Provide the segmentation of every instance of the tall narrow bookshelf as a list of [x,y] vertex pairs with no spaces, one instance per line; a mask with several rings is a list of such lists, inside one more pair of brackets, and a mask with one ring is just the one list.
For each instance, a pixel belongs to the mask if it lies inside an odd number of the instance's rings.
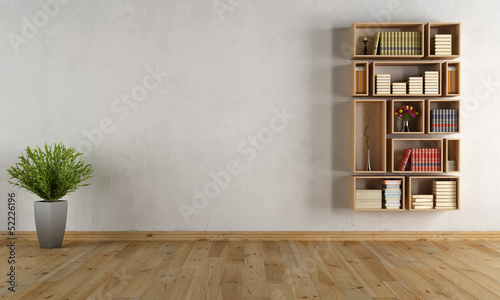
[[[351,158],[350,169],[352,173],[350,190],[351,209],[358,211],[433,211],[460,210],[460,188],[458,175],[461,170],[460,157],[460,139],[455,136],[461,132],[460,113],[460,81],[460,62],[455,60],[460,57],[460,23],[446,22],[421,23],[415,22],[378,23],[362,22],[351,25],[351,83],[350,87],[351,103]],[[389,207],[373,205],[384,194],[383,190],[392,185],[392,193],[401,194],[400,207]],[[417,111],[418,115],[405,126],[395,113],[403,106]]]

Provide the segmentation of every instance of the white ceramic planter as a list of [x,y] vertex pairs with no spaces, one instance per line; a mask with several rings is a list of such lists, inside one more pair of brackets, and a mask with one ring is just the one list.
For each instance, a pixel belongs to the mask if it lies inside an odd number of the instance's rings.
[[60,200],[54,202],[36,201],[34,204],[35,221],[39,243],[41,248],[61,248],[64,236],[67,216],[67,200]]

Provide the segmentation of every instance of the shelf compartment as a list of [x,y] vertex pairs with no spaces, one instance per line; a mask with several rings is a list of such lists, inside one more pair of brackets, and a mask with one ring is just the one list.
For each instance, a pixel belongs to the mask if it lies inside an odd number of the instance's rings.
[[[443,176],[408,176],[406,179],[406,187],[405,206],[408,210],[413,211],[458,211],[460,208],[460,183],[459,185],[460,178],[456,176],[445,175]],[[456,195],[457,209],[412,209],[411,203],[412,195],[433,195],[433,181],[452,181],[456,182]]]
[[443,85],[442,89],[443,93],[443,96],[455,97],[460,95],[460,62],[445,62],[443,65]]
[[[460,172],[460,139],[445,139],[444,146],[445,144],[444,167],[445,172],[450,173],[456,173]],[[449,163],[449,161],[454,161],[454,166],[453,168],[453,163]]]
[[[370,79],[371,95],[375,97],[437,97],[441,96],[442,70],[442,62],[374,62],[369,66],[371,67],[370,74],[371,78]],[[423,77],[425,71],[438,71],[438,82],[439,92],[436,94],[402,94],[404,95],[387,93],[381,94],[376,94],[375,78],[379,74],[391,74],[391,83],[396,82],[405,82],[409,80],[409,77]]]
[[351,97],[362,96],[369,96],[369,78],[368,74],[369,70],[369,65],[367,61],[363,62],[353,62],[351,65]]
[[[375,99],[351,100],[351,141],[350,145],[351,149],[351,161],[350,168],[352,173],[386,173],[386,101]],[[365,127],[366,123],[365,118],[369,115],[372,122],[367,131],[369,136],[368,143],[370,150],[370,159],[371,171],[367,171],[368,153],[368,149],[365,136]]]
[[[388,168],[390,172],[395,173],[443,173],[443,139],[421,138],[416,139],[410,138],[394,138],[387,140],[388,154]],[[434,171],[426,170],[419,171],[411,170],[405,170],[409,168],[406,167],[404,171],[399,171],[399,165],[405,151],[405,149],[421,149],[424,148],[434,148],[441,149],[436,161],[440,163],[439,169]],[[412,155],[407,162],[407,166],[408,166],[413,158]],[[421,159],[422,164],[429,161]]]
[[[359,211],[405,211],[405,194],[406,196],[405,187],[405,176],[351,176],[350,181],[350,206],[352,210]],[[378,209],[356,208],[356,189],[378,189],[382,190],[382,179],[396,179],[401,180],[401,209],[384,209],[382,208]]]
[[[364,60],[373,59],[419,59],[424,57],[424,23],[416,22],[389,22],[385,23],[381,22],[365,22],[359,23],[353,23],[350,29],[351,41],[350,47],[351,51],[351,59],[360,59]],[[420,43],[422,46],[421,54],[417,55],[373,55],[373,48],[375,40],[375,34],[378,32],[404,32],[407,31],[411,31],[420,32]],[[367,48],[367,55],[364,55],[364,44],[363,39],[368,37]]]
[[[440,23],[430,23],[426,24],[425,29],[425,59],[455,59],[460,57],[460,22],[447,22],[443,23],[439,22]],[[452,42],[451,44],[452,48],[451,55],[431,55],[431,44],[432,38],[437,34],[452,34]]]
[[[427,102],[426,117],[427,115],[426,122],[426,133],[431,134],[460,134],[460,99],[428,99]],[[455,131],[436,131],[439,126],[433,128],[432,122],[434,117],[432,113],[434,109],[454,109],[456,113],[456,117],[453,117],[453,113],[451,119],[454,119],[456,121],[449,121],[451,128],[456,128]]]
[[[397,99],[389,100],[387,113],[388,119],[387,134],[424,134],[425,130],[424,122],[425,116],[425,100],[421,99],[403,99]],[[416,108],[416,109],[419,114],[415,119],[409,121],[410,132],[401,132],[402,122],[395,114],[396,109],[405,105],[410,105]]]

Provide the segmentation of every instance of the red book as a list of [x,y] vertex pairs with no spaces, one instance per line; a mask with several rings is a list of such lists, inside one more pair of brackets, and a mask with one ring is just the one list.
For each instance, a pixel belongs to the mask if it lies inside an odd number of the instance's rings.
[[[411,149],[405,149],[398,167],[399,172],[400,171],[404,171],[407,165],[408,161],[409,158],[412,151]],[[411,170],[411,165],[410,168]]]
[[421,171],[421,158],[420,151],[421,153],[420,149],[421,150],[420,148],[416,148],[416,156],[415,154],[416,163],[415,161],[416,169],[414,170],[418,171]]

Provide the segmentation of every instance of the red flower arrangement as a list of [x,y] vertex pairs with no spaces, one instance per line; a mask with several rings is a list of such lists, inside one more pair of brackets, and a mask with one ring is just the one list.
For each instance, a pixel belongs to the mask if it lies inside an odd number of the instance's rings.
[[413,119],[417,117],[419,113],[416,110],[413,106],[409,105],[404,105],[397,109],[394,114],[401,120],[404,121],[408,121]]

